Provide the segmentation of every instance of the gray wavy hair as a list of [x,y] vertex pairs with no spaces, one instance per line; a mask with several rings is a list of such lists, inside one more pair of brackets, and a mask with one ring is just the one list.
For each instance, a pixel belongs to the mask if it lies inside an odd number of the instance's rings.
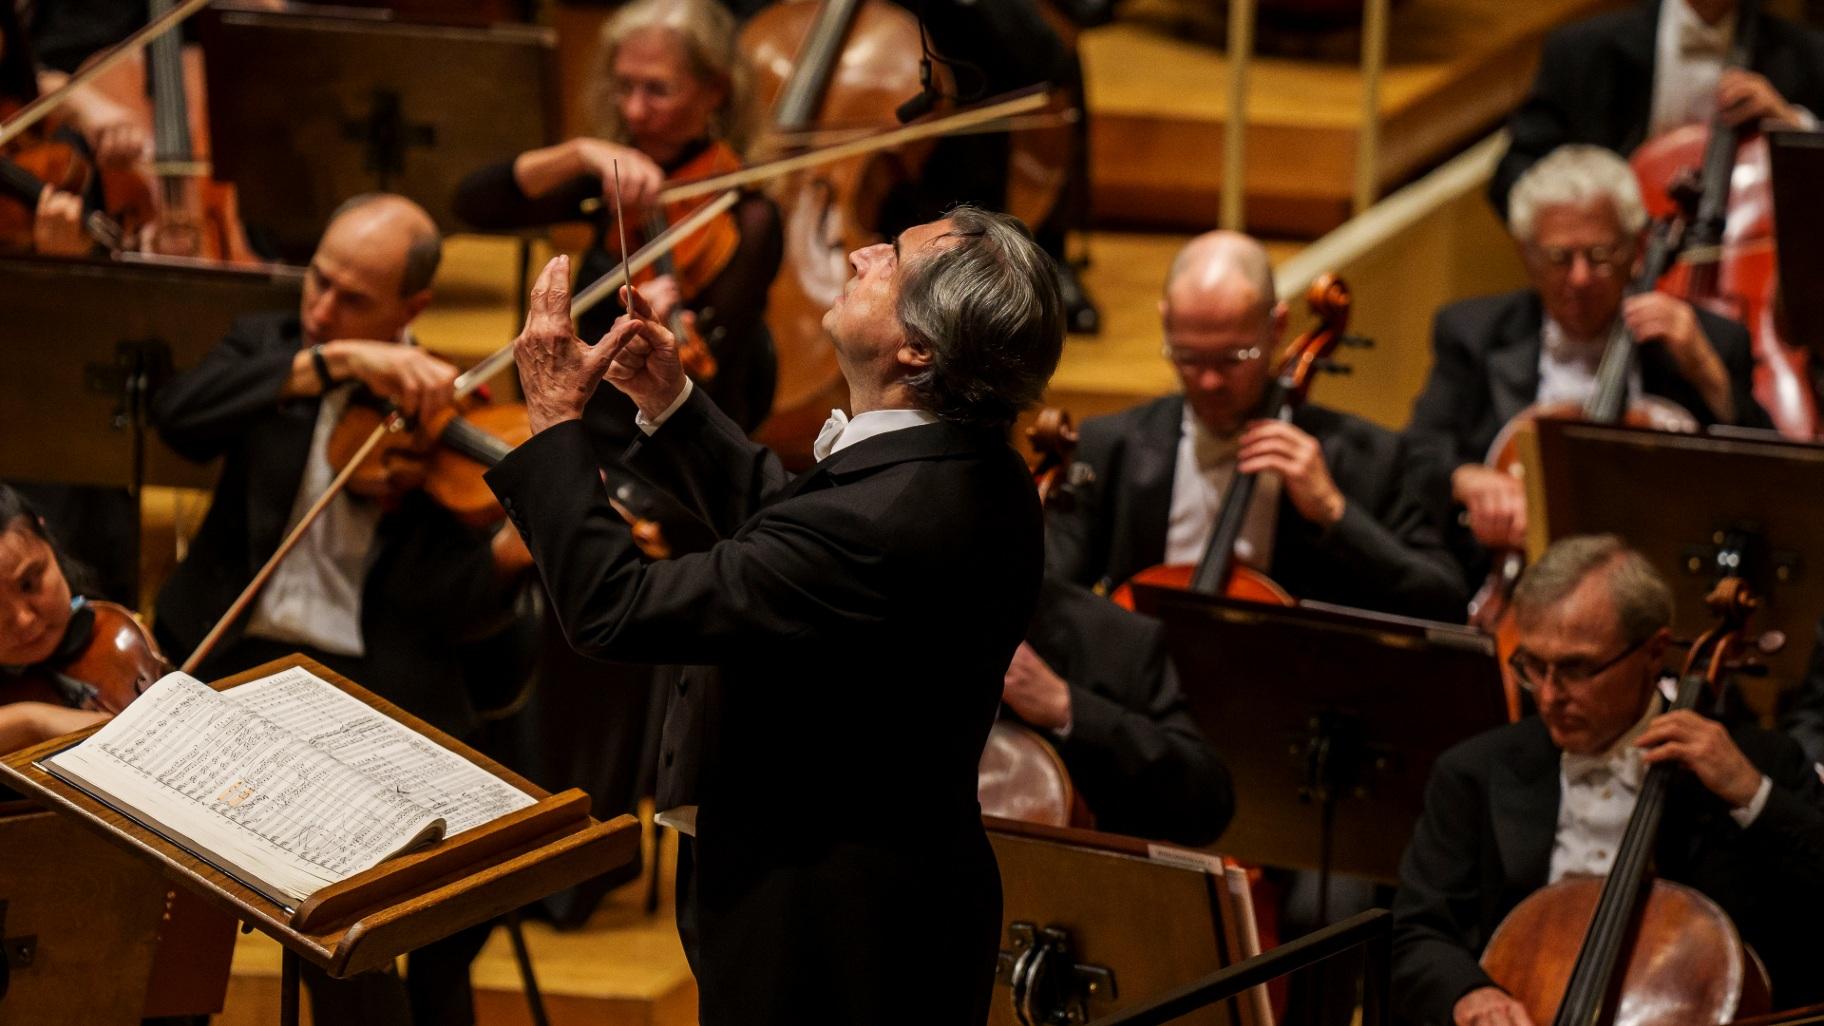
[[964,205],[948,212],[950,246],[920,259],[904,270],[896,311],[909,338],[925,346],[933,356],[928,366],[907,380],[923,406],[946,420],[987,427],[1007,428],[1022,410],[1038,401],[1062,354],[1064,315],[1056,266],[1017,218]]
[[1520,621],[1529,621],[1548,607],[1561,602],[1590,575],[1604,572],[1623,635],[1629,643],[1639,643],[1672,622],[1674,600],[1668,586],[1646,558],[1614,534],[1566,537],[1552,544],[1538,560],[1529,567],[1517,585],[1513,599],[1514,614]]
[[636,33],[653,27],[668,30],[682,42],[690,72],[701,81],[723,85],[725,94],[723,102],[711,118],[710,134],[742,152],[752,132],[749,117],[750,74],[737,46],[738,29],[734,15],[715,0],[636,0],[620,8],[602,27],[595,58],[595,73],[587,94],[586,108],[595,136],[625,144],[629,139],[616,101],[612,73],[616,53],[625,40]]
[[1602,198],[1611,203],[1626,237],[1631,239],[1647,225],[1648,216],[1635,175],[1625,160],[1610,150],[1592,145],[1575,144],[1558,147],[1522,174],[1510,192],[1508,222],[1511,235],[1523,242],[1532,242],[1539,212],[1546,207],[1583,204]]

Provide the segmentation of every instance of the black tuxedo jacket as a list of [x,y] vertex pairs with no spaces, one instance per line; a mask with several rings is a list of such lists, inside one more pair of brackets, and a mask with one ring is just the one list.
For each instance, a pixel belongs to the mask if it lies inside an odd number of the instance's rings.
[[1036,653],[1069,685],[1072,708],[1071,731],[1057,746],[1073,782],[1096,818],[1097,829],[1197,846],[1214,842],[1232,817],[1235,802],[1229,771],[1189,713],[1178,676],[1166,650],[1163,624],[1127,610],[1081,587],[1047,575],[1027,638]]
[[[1527,168],[1561,145],[1575,143],[1599,145],[1626,156],[1644,141],[1651,114],[1660,0],[1643,0],[1625,10],[1600,15],[1556,29],[1545,41],[1537,77],[1528,96],[1509,119],[1510,145],[1489,184],[1489,199],[1503,217],[1513,184]],[[1824,117],[1824,36],[1762,11],[1752,65],[1787,100]]]
[[[156,397],[152,414],[161,438],[182,456],[200,463],[220,456],[224,461],[211,506],[190,550],[157,597],[156,633],[165,651],[178,661],[191,652],[278,545],[284,534],[303,473],[320,404],[318,398],[278,401],[302,337],[295,313],[244,317],[196,367],[171,380]],[[497,580],[487,537],[464,526],[421,494],[412,494],[381,520],[363,593],[362,628],[367,655],[357,660],[311,650],[305,651],[442,729],[460,735],[474,727],[474,713],[463,680],[463,642],[511,615]],[[305,647],[243,639],[244,615],[198,671],[205,679],[243,670],[265,657]]]
[[1807,672],[1792,696],[1793,704],[1785,715],[1782,726],[1801,746],[1809,758],[1824,763],[1824,618],[1820,618],[1815,628],[1813,646]]
[[714,667],[719,674],[686,674],[670,698],[662,745],[658,805],[694,802],[699,808],[694,847],[701,1019],[705,1024],[982,1022],[992,985],[1000,913],[999,878],[976,803],[977,763],[999,701],[1005,669],[1031,618],[1042,569],[1042,523],[1026,466],[1002,439],[943,422],[881,434],[844,449],[794,480],[698,392],[663,427],[628,453],[626,465],[681,501],[723,537],[709,550],[644,564],[595,481],[598,466],[582,422],[560,424],[538,434],[488,474],[532,550],[566,636],[581,653],[607,659]]
[[[1433,319],[1433,361],[1426,385],[1416,400],[1407,432],[1450,454],[1450,468],[1484,461],[1498,432],[1514,415],[1533,403],[1540,385],[1539,363],[1545,312],[1537,294],[1529,289],[1461,301],[1442,308]],[[1752,354],[1747,333],[1738,323],[1697,309],[1700,326],[1728,372],[1739,426],[1768,428],[1772,422],[1752,396]],[[1718,422],[1696,390],[1678,371],[1661,343],[1636,347],[1643,392],[1676,402],[1707,427]]]
[[[1501,918],[1548,879],[1560,797],[1560,754],[1537,716],[1465,740],[1439,757],[1428,780],[1423,814],[1402,861],[1400,888],[1394,903],[1394,1002],[1401,1019],[1426,1026],[1448,1026],[1455,1001],[1471,989],[1492,983],[1476,961]],[[1738,746],[1775,784],[1761,813],[1745,831],[1729,816],[1727,807],[1688,773],[1681,773],[1669,795],[1655,859],[1659,876],[1694,887],[1719,903],[1767,964],[1777,1007],[1813,1003],[1824,993],[1824,979],[1815,969],[1824,949],[1815,927],[1824,911],[1824,820],[1818,775],[1789,738],[1745,726],[1733,732]]]
[[[1331,475],[1348,502],[1341,522],[1320,532],[1282,498],[1276,528],[1270,576],[1295,597],[1452,622],[1463,619],[1465,598],[1460,575],[1442,541],[1442,520],[1449,489],[1439,460],[1393,433],[1349,415],[1305,403],[1294,414],[1293,423],[1318,439]],[[1119,585],[1137,572],[1163,562],[1184,402],[1179,394],[1083,423],[1077,459],[1094,470],[1094,480],[1077,487],[1076,502],[1047,514],[1047,565],[1050,573],[1083,585]]]

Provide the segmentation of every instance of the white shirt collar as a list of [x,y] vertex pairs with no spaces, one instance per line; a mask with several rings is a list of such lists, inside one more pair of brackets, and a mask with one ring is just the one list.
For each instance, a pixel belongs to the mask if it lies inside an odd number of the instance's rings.
[[813,455],[818,461],[869,438],[899,430],[935,423],[940,419],[935,413],[920,409],[884,409],[865,412],[851,417],[840,410],[832,410],[813,447]]

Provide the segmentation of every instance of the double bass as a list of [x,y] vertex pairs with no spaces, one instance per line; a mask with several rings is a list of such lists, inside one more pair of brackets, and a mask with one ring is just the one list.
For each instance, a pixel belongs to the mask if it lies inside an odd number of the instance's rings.
[[[1197,566],[1163,564],[1142,570],[1115,590],[1111,598],[1128,610],[1134,609],[1132,585],[1141,584],[1220,595],[1272,605],[1291,606],[1296,600],[1264,573],[1235,560],[1235,547],[1242,534],[1258,483],[1258,475],[1237,473],[1221,504],[1212,535]],[[1282,357],[1276,375],[1262,396],[1258,418],[1288,421],[1303,402],[1317,373],[1330,367],[1331,354],[1348,340],[1346,330],[1352,299],[1347,285],[1337,275],[1325,274],[1314,280],[1307,293],[1307,304],[1319,322],[1292,341]]]
[[[1739,322],[1749,330],[1755,359],[1753,392],[1784,436],[1809,441],[1819,430],[1817,406],[1808,383],[1808,349],[1787,339],[1776,314],[1777,250],[1774,230],[1770,155],[1766,139],[1752,123],[1732,128],[1714,113],[1708,123],[1676,127],[1645,142],[1629,157],[1650,215],[1660,219],[1679,213],[1681,188],[1690,185],[1693,174],[1699,193],[1680,257],[1659,282],[1659,289]],[[1760,21],[1759,0],[1740,0],[1736,26],[1725,68],[1740,70],[1750,66]]]
[[[1558,1026],[1685,1026],[1722,1023],[1768,1010],[1771,988],[1758,961],[1744,944],[1732,921],[1712,900],[1688,886],[1648,877],[1668,789],[1680,766],[1659,762],[1648,769],[1610,873],[1604,878],[1570,877],[1540,889],[1517,905],[1494,931],[1481,960],[1487,974],[1524,1005],[1533,1022]],[[1743,642],[1746,618],[1759,603],[1740,578],[1724,578],[1706,600],[1720,622],[1693,644],[1669,711],[1693,709],[1706,694],[1714,700]]]
[[[877,241],[881,206],[892,188],[915,178],[930,147],[923,145],[859,156],[779,178],[771,192],[781,212],[785,247],[781,269],[770,293],[767,318],[779,357],[772,416],[755,436],[788,460],[806,464],[812,441],[831,407],[847,405],[846,385],[822,330],[822,319],[849,280],[848,253]],[[744,58],[755,71],[755,98],[761,109],[771,109],[771,129],[784,136],[817,130],[895,126],[897,105],[920,90],[920,28],[910,12],[883,0],[785,0],[761,10],[743,27],[739,45]]]

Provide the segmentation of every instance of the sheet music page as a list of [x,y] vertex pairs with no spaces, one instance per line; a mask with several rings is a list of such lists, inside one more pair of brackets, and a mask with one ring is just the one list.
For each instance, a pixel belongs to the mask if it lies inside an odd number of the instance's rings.
[[244,704],[231,702],[187,674],[168,674],[83,743],[45,760],[46,766],[120,805],[237,874],[272,897],[296,901],[442,831],[443,820],[391,788],[379,786]]
[[536,803],[531,796],[460,755],[445,748],[300,667],[293,667],[274,675],[231,688],[222,696],[254,711],[370,779],[446,820],[446,836],[455,835]]

